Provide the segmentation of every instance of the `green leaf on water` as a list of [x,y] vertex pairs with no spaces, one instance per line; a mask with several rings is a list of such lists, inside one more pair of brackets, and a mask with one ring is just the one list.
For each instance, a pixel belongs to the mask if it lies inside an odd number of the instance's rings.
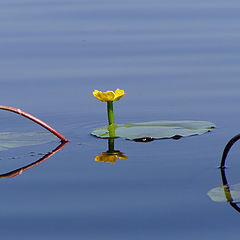
[[216,127],[213,123],[205,121],[191,121],[188,120],[184,121],[158,121],[138,123],[130,123],[122,124],[116,125],[118,124],[103,127],[93,130],[91,134],[100,138],[118,137],[122,137],[131,140],[146,140],[146,141],[155,139],[172,138],[179,139],[177,138],[183,137],[197,135],[205,133],[210,131]]
[[52,134],[51,133],[39,132],[18,133],[14,132],[3,132],[1,133],[0,134],[0,151],[6,150],[12,148],[27,146],[31,146],[36,145],[47,143],[52,141],[56,141],[58,138]]

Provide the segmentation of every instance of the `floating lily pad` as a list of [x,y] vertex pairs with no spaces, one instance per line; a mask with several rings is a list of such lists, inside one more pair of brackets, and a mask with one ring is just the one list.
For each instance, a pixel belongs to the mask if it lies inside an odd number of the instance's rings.
[[207,193],[210,198],[214,201],[219,202],[239,202],[240,200],[240,184],[237,184],[228,186],[224,185],[220,185],[220,186],[215,188],[211,190]]
[[152,121],[154,122],[133,123],[129,123],[116,125],[112,126],[112,125],[104,127],[99,128],[91,132],[91,134],[100,138],[118,137],[122,137],[130,140],[134,140],[147,139],[145,140],[168,138],[177,138],[189,136],[202,134],[211,131],[215,126],[213,123],[204,121]]
[[0,133],[0,151],[6,150],[12,148],[27,146],[31,146],[36,145],[47,143],[52,141],[56,141],[58,138],[52,134],[51,133],[39,132],[18,133],[14,132],[2,132],[4,133]]

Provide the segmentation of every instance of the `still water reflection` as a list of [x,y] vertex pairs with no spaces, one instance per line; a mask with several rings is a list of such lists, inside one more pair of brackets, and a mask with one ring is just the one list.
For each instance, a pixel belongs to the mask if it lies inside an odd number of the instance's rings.
[[[120,1],[104,0],[34,0],[1,0],[0,5],[0,32],[1,104],[18,107],[39,116],[71,140],[59,153],[50,158],[56,161],[47,161],[20,177],[3,179],[0,182],[1,197],[0,202],[0,232],[2,238],[14,240],[40,240],[44,239],[59,240],[123,240],[171,240],[175,239],[194,240],[210,239],[233,240],[239,239],[239,214],[230,208],[210,201],[206,193],[210,188],[210,184],[217,187],[219,174],[215,169],[223,147],[230,137],[239,132],[240,72],[240,1],[230,0],[195,1],[191,0],[124,0]],[[122,87],[129,95],[122,99],[115,116],[121,122],[143,122],[153,120],[178,120],[185,119],[213,121],[218,128],[213,133],[191,138],[183,138],[179,141],[155,141],[145,144],[118,140],[116,148],[126,153],[130,160],[119,160],[123,164],[105,164],[92,160],[100,153],[108,150],[107,143],[87,134],[96,127],[104,125],[105,114],[89,93],[94,89],[113,89]],[[0,131],[10,130],[16,132],[38,131],[34,126],[7,113],[0,116]],[[232,179],[237,174],[231,174],[231,182],[240,182]],[[42,149],[30,146],[35,152]],[[7,151],[0,153],[3,160]],[[0,161],[1,170],[6,161]],[[11,149],[11,154],[15,156],[15,149]]]
[[111,138],[109,138],[108,141],[108,151],[100,153],[101,154],[95,157],[95,161],[103,162],[107,163],[111,163],[113,164],[119,159],[128,159],[128,157],[123,153],[118,150],[115,150],[114,145],[114,143],[115,139]]
[[230,139],[230,140],[227,144],[223,152],[220,167],[222,183],[223,184],[218,187],[213,189],[208,192],[209,197],[214,201],[219,202],[228,202],[233,208],[239,212],[240,212],[240,208],[238,205],[240,202],[240,184],[238,184],[230,185],[228,182],[225,171],[226,169],[226,164],[225,166],[226,159],[230,150],[235,143],[240,139],[240,134],[239,134]]
[[25,171],[31,168],[36,166],[45,161],[51,157],[56,153],[62,149],[67,143],[68,142],[63,142],[53,150],[50,152],[49,152],[42,157],[38,160],[32,163],[22,167],[5,173],[1,173],[0,176],[0,178],[4,178],[15,177],[18,175],[22,174]]

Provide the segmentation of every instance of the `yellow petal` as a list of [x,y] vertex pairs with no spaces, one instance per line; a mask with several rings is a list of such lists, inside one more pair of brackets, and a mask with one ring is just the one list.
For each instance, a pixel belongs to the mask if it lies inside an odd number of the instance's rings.
[[105,102],[112,101],[116,101],[120,99],[121,98],[127,94],[124,91],[124,90],[117,89],[115,92],[111,91],[102,92],[97,90],[94,90],[93,95],[99,100]]
[[120,99],[121,98],[127,94],[124,92],[124,90],[117,89],[115,92],[115,99],[114,100],[116,101]]
[[115,95],[113,91],[108,91],[101,94],[102,101],[106,102],[109,101],[114,101],[114,99]]
[[102,101],[101,96],[102,92],[97,90],[96,89],[93,93],[93,94],[98,100]]

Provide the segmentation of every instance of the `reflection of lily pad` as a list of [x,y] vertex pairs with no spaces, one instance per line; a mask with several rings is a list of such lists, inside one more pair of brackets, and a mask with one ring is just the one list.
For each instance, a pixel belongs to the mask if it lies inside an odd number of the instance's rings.
[[240,184],[237,184],[229,186],[225,185],[220,185],[220,186],[213,189],[208,192],[208,196],[214,201],[219,202],[240,202]]
[[4,133],[0,133],[0,151],[6,150],[12,148],[27,146],[37,145],[42,144],[53,141],[57,141],[57,137],[50,133],[36,132],[21,133],[11,132],[6,132]]
[[[213,123],[204,121],[153,121],[155,122],[133,123],[128,123],[124,124],[114,125],[115,131],[115,137],[122,137],[130,140],[143,139],[149,139],[174,138],[183,137],[202,134],[211,131],[215,126]],[[102,138],[109,138],[109,126],[105,127],[101,127],[91,132],[92,135]]]

